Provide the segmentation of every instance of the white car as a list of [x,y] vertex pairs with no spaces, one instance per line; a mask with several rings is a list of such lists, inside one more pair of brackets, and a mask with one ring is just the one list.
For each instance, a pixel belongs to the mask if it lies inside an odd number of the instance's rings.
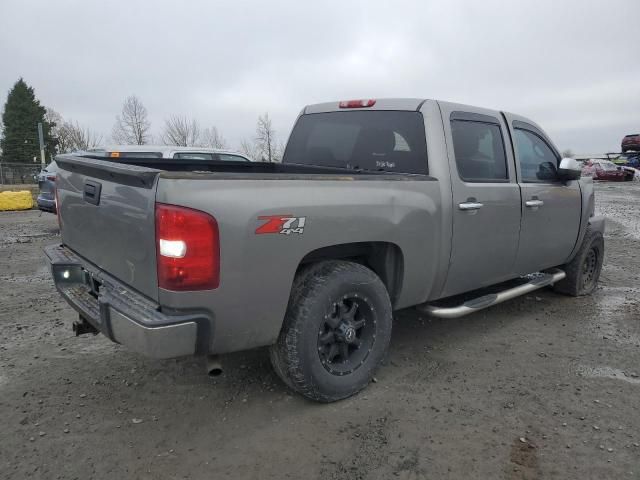
[[90,155],[105,156],[111,158],[121,158],[134,157],[138,159],[143,158],[159,158],[189,160],[202,160],[209,161],[213,160],[226,161],[235,161],[250,162],[251,160],[243,154],[233,151],[218,149],[198,147],[163,146],[161,145],[114,145],[97,148],[93,148],[86,151],[85,154]]

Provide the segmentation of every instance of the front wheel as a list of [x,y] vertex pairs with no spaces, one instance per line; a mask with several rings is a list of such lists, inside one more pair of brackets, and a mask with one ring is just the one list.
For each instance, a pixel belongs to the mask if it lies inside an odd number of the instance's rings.
[[601,272],[604,256],[604,240],[601,232],[593,231],[588,227],[580,249],[574,258],[567,264],[562,267],[567,275],[566,278],[555,284],[554,289],[558,292],[573,296],[581,296],[591,294],[596,286]]
[[387,352],[391,335],[392,321],[392,307],[386,288],[378,276],[364,265],[345,261],[324,261],[305,268],[296,276],[282,330],[276,343],[271,347],[270,354],[275,371],[288,386],[297,392],[315,401],[330,402],[349,397],[367,386]]

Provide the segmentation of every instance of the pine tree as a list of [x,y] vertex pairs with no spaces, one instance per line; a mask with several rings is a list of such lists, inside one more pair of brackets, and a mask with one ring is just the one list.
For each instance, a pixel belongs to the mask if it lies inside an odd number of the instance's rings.
[[45,142],[45,151],[47,159],[55,153],[56,141],[50,133],[54,124],[45,120],[46,109],[40,103],[36,97],[33,88],[28,86],[21,77],[9,92],[2,117],[3,135],[0,141],[0,145],[3,160],[7,162],[15,162],[32,163],[34,157],[40,162],[40,154],[37,123],[42,122]]

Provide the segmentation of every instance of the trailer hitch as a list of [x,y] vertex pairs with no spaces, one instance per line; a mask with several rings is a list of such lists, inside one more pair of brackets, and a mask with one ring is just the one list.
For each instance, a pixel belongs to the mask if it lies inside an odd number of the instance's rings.
[[99,332],[99,330],[95,328],[92,324],[87,321],[84,317],[80,316],[78,321],[74,321],[72,327],[74,334],[78,336],[86,334],[90,334],[97,335]]

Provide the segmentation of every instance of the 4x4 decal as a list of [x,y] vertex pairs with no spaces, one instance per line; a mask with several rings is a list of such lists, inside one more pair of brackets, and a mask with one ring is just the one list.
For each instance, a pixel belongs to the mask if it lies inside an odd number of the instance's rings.
[[295,217],[290,214],[282,214],[278,215],[259,216],[258,219],[265,222],[255,230],[255,234],[281,234],[288,235],[293,233],[298,234],[303,234],[306,220],[306,217]]

